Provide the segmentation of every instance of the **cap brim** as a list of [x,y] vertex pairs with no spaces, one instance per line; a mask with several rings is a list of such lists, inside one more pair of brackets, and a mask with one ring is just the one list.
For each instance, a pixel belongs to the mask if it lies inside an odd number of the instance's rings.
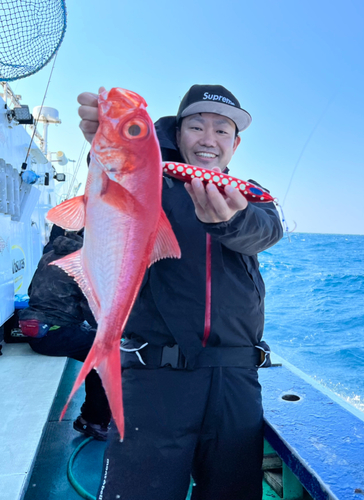
[[193,103],[184,109],[181,115],[182,118],[194,114],[206,112],[209,113],[215,113],[230,118],[237,125],[239,132],[245,130],[252,123],[252,118],[250,114],[246,111],[240,108],[234,108],[233,106],[221,103],[208,101],[209,102],[200,102]]

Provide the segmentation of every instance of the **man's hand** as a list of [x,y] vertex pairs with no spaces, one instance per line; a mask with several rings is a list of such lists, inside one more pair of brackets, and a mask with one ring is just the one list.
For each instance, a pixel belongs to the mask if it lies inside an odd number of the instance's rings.
[[[246,209],[248,203],[245,197],[236,189],[230,186],[225,186],[225,196],[221,194],[215,185],[211,184],[207,184],[206,188],[200,179],[194,178],[190,184],[186,183],[185,187],[191,198],[195,206],[195,212],[199,220],[206,223],[216,223],[228,221],[239,211]],[[215,167],[213,171],[220,171],[219,167]]]
[[[83,133],[86,140],[91,144],[99,125],[98,114],[98,96],[99,95],[87,92],[84,92],[79,95],[77,99],[80,105],[78,113],[81,118],[80,127]],[[105,90],[104,86],[99,88],[99,93]]]

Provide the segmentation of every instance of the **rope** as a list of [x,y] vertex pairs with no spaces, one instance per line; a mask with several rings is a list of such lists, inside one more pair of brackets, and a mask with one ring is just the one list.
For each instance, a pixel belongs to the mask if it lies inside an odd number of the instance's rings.
[[42,102],[38,116],[37,120],[35,121],[33,133],[30,142],[24,163],[23,162],[22,169],[25,170],[26,168],[26,164],[30,151],[36,131],[37,127],[41,114],[42,110],[45,100],[49,86],[54,68],[57,57],[57,53],[54,59],[47,85]]

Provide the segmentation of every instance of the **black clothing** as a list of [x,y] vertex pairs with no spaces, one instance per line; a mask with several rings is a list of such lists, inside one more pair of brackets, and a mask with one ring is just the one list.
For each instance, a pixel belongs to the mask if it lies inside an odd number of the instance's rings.
[[36,319],[43,323],[52,325],[67,326],[75,324],[80,324],[86,320],[94,324],[94,320],[88,307],[87,301],[74,279],[69,276],[60,268],[49,263],[78,250],[82,247],[83,241],[82,237],[72,233],[68,233],[67,236],[58,236],[53,242],[53,249],[44,254],[39,263],[28,290],[29,297],[29,307],[21,311],[20,316],[20,320],[32,319]]
[[59,236],[65,236],[66,232],[67,231],[55,224],[52,227],[50,234],[48,243],[44,246],[43,251],[43,255],[53,250],[53,243],[55,239]]
[[[42,355],[68,357],[79,361],[84,362],[93,343],[96,333],[96,329],[85,323],[79,324],[72,324],[68,326],[63,326],[55,330],[50,330],[44,337],[38,338],[29,338],[29,344],[34,351]],[[90,423],[107,425],[110,421],[111,415],[107,399],[99,376],[93,368],[85,378],[85,401],[81,409],[82,417]]]
[[126,423],[124,440],[121,444],[116,429],[112,429],[108,448],[105,453],[105,469],[99,499],[106,500],[118,498],[132,500],[185,500],[191,475],[197,485],[193,490],[192,500],[260,500],[262,496],[262,475],[261,471],[263,431],[263,416],[257,371],[241,368],[207,368],[188,371],[164,368],[152,370],[143,368],[123,370],[123,398]]
[[176,132],[177,122],[175,116],[170,116],[161,118],[155,123],[155,127],[160,145],[163,160],[166,161],[180,162],[184,162],[176,143]]

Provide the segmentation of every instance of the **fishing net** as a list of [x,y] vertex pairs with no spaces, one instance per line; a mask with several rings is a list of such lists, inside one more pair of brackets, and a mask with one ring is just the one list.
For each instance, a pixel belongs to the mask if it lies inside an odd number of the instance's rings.
[[66,27],[66,8],[64,0],[0,0],[0,81],[11,81],[26,77],[38,71],[47,64],[58,49],[62,41]]

